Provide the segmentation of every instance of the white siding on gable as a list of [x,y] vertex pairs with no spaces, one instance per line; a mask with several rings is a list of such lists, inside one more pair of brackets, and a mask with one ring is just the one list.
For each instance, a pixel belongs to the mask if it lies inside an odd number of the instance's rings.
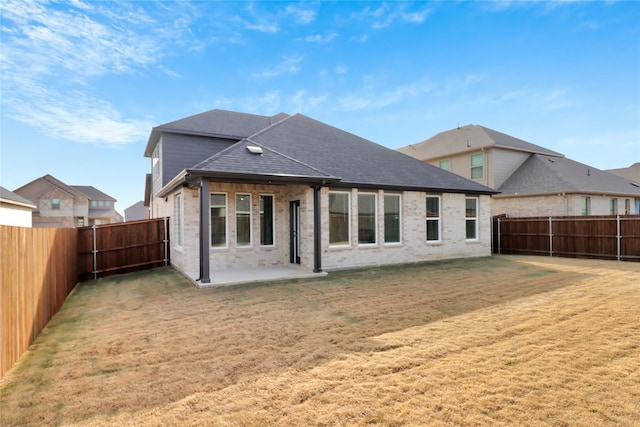
[[530,153],[521,152],[496,148],[492,150],[493,184],[493,188],[498,188],[530,157]]
[[0,225],[5,225],[23,227],[32,227],[32,209],[27,207],[19,206],[13,204],[3,203],[0,202]]

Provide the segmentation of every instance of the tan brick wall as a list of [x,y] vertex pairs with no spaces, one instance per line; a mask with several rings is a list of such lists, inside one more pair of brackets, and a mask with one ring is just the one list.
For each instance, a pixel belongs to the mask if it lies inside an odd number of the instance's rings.
[[[506,214],[512,217],[549,216],[578,216],[582,215],[583,199],[586,195],[576,194],[561,194],[557,195],[522,197],[514,197],[508,198],[494,197],[492,200],[492,215]],[[590,215],[611,215],[610,202],[612,198],[617,199],[618,210],[618,214],[623,215],[625,207],[625,200],[630,199],[631,214],[633,210],[634,199],[629,197],[621,197],[597,195],[588,195],[591,199],[591,210]]]
[[[486,196],[479,197],[479,240],[470,242],[465,241],[465,196],[461,194],[445,194],[441,196],[442,222],[441,243],[426,243],[425,202],[425,192],[404,192],[401,197],[402,207],[402,243],[385,245],[381,242],[384,231],[383,191],[377,191],[377,221],[378,243],[370,246],[357,245],[357,199],[357,189],[351,190],[351,245],[346,248],[329,247],[328,220],[328,188],[323,188],[321,193],[322,225],[321,245],[322,267],[327,270],[443,259],[490,255],[490,198]],[[301,224],[301,268],[311,271],[314,267],[314,238],[313,189],[308,186],[287,186],[217,183],[210,183],[209,192],[227,193],[227,248],[210,248],[210,268],[213,275],[216,269],[240,268],[257,266],[288,265],[290,261],[290,222],[289,203],[294,200],[300,200]],[[153,200],[154,217],[173,216],[175,194],[182,194],[183,202],[184,234],[182,247],[176,247],[174,220],[171,225],[172,241],[171,261],[173,265],[195,280],[199,275],[199,189],[180,188],[165,199]],[[235,194],[250,194],[252,209],[252,245],[248,247],[236,247]],[[260,247],[259,194],[269,194],[275,197],[275,242],[273,246]]]

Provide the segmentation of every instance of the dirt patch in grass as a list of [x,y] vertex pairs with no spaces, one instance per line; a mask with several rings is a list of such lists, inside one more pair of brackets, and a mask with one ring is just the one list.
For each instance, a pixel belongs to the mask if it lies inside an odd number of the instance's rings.
[[640,419],[640,272],[637,263],[533,257],[502,256],[489,258],[330,273],[326,278],[198,290],[172,269],[160,269],[81,284],[30,349],[0,385],[0,424],[5,425],[420,425],[639,425]]

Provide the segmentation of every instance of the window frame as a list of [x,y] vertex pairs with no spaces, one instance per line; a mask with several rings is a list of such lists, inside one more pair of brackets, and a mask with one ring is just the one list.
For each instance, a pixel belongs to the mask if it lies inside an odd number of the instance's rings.
[[589,196],[583,196],[581,200],[581,216],[590,216],[591,212],[591,197]]
[[51,200],[51,209],[54,210],[60,210],[61,208],[61,199],[58,197],[52,197]]
[[[437,195],[427,194],[425,197],[425,224],[426,228],[425,233],[425,238],[427,243],[431,244],[442,243],[442,221],[441,196]],[[429,205],[429,199],[433,199],[437,200],[437,207],[438,209],[437,216],[430,216],[428,207]],[[437,222],[437,239],[429,239],[429,222]]]
[[[210,244],[209,246],[213,249],[227,249],[229,245],[228,239],[229,233],[228,226],[229,228],[228,213],[228,196],[226,192],[209,192],[209,224]],[[224,207],[224,216],[220,216],[224,219],[224,244],[214,246],[212,212],[214,208],[219,208]],[[224,196],[224,205],[214,205],[212,198],[213,195]]]
[[[472,180],[477,180],[484,179],[484,159],[485,157],[483,152],[479,153],[473,154],[470,157],[470,176]],[[474,158],[478,158],[479,156],[481,159],[481,164],[479,165],[474,165]],[[474,170],[478,170],[479,167],[480,171],[480,176],[478,176],[474,177]]]
[[177,248],[182,249],[184,245],[184,229],[183,200],[182,193],[177,193],[174,197],[174,221],[173,228],[176,232],[177,236],[174,240]]
[[[465,199],[465,240],[469,242],[479,240],[479,197],[471,197],[467,196]],[[473,200],[475,203],[475,216],[469,216],[467,205],[467,201]],[[468,222],[472,221],[474,222],[474,237],[470,238],[468,234]]]
[[616,198],[611,198],[610,201],[610,214],[613,215],[617,215],[618,213],[618,199]]
[[627,215],[631,214],[631,199],[627,198],[626,197],[624,204],[624,214]]
[[[237,248],[248,248],[253,246],[253,238],[252,221],[253,217],[252,206],[252,198],[250,193],[235,193],[235,228],[236,234],[235,244]],[[248,243],[241,244],[239,240],[240,236],[239,232],[239,220],[240,218],[239,213],[241,212],[243,215],[243,219],[248,212],[248,226],[249,238]],[[238,201],[240,197],[248,197],[248,211],[239,211],[238,208]]]
[[[438,166],[440,169],[448,171],[451,171],[451,159],[444,159],[439,161]],[[442,166],[445,164],[448,166],[446,168]]]
[[[358,192],[357,196],[358,206],[358,246],[377,246],[378,242],[378,234],[377,230],[378,224],[377,218],[378,210],[377,203],[378,199],[377,197],[377,193],[373,192]],[[373,224],[372,228],[373,234],[373,242],[361,242],[360,233],[361,228],[360,225],[361,221],[360,206],[361,205],[360,200],[361,195],[363,197],[369,197],[373,196],[373,214],[369,213],[373,218]]]
[[[329,226],[329,246],[333,248],[347,247],[351,247],[351,192],[347,191],[331,190],[328,193],[328,204]],[[347,238],[346,243],[342,240],[338,243],[332,243],[331,241],[332,237],[331,233],[332,229],[331,222],[331,195],[344,195],[347,199],[345,205],[347,209]]]
[[[393,194],[395,193],[387,194],[385,193],[383,196],[384,210],[384,245],[397,245],[402,244],[402,194]],[[398,209],[397,216],[398,241],[387,241],[387,205],[386,198],[389,197],[397,197],[397,205]]]
[[[259,194],[258,201],[259,218],[260,232],[260,246],[265,247],[272,247],[276,246],[276,220],[275,197],[273,194],[268,194]],[[270,197],[272,202],[271,203],[271,243],[267,244],[263,243],[263,217],[264,213],[263,202],[263,197]]]

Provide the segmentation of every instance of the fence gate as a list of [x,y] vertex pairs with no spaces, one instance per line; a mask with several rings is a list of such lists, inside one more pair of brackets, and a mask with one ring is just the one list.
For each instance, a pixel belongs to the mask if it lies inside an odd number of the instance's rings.
[[84,281],[110,275],[141,270],[169,264],[170,259],[169,240],[169,224],[168,217],[154,219],[83,227],[78,229],[78,281]]

